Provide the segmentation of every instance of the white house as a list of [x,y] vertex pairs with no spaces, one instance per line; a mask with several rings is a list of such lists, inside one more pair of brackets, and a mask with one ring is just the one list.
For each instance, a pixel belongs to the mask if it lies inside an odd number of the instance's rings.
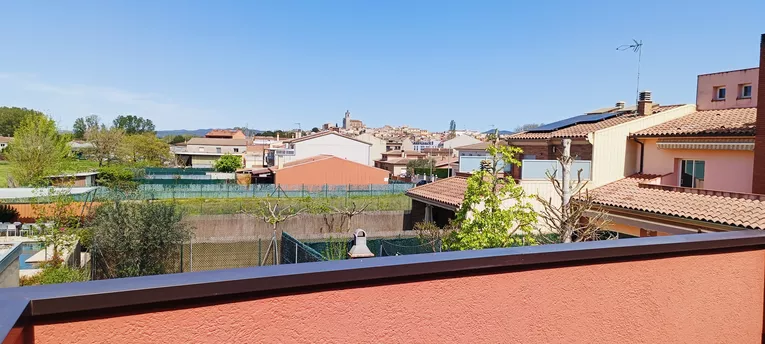
[[178,158],[179,164],[199,168],[211,168],[216,160],[225,154],[229,154],[242,156],[246,152],[247,146],[247,141],[243,139],[209,138],[192,138],[187,143],[185,151],[180,151],[174,152]]
[[387,141],[379,138],[375,136],[370,133],[365,133],[354,137],[357,139],[371,144],[370,150],[370,154],[371,160],[369,165],[374,167],[374,161],[381,159],[383,154],[387,151]]
[[475,144],[481,142],[481,141],[471,136],[465,135],[460,135],[462,136],[457,136],[449,140],[443,142],[442,148],[454,149],[460,147]]
[[326,131],[315,134],[287,140],[284,141],[284,147],[278,148],[269,148],[264,162],[269,166],[279,165],[290,161],[302,159],[320,155],[331,155],[366,165],[372,165],[373,161],[371,158],[371,148],[372,144],[358,139],[342,135],[336,132],[330,131]]

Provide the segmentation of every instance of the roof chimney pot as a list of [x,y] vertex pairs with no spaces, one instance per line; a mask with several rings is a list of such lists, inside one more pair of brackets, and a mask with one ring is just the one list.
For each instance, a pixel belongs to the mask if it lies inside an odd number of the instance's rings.
[[637,114],[643,116],[653,115],[653,105],[651,92],[646,90],[639,93],[637,108]]
[[617,107],[619,109],[624,109],[626,104],[624,101],[618,101],[617,103],[616,101],[615,107]]

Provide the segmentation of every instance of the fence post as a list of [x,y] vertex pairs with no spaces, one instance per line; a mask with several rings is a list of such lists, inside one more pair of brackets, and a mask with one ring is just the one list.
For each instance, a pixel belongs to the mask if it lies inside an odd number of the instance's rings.
[[371,198],[372,195],[372,184],[369,184],[369,194]]
[[181,244],[180,253],[180,271],[182,274],[183,270],[183,244]]
[[295,246],[295,261],[294,261],[296,265],[298,262],[298,244],[296,241]]
[[350,190],[350,184],[347,185],[346,199],[349,198]]
[[325,188],[325,198],[328,198],[328,184],[325,183],[324,190]]
[[190,264],[190,272],[193,272],[193,238],[191,238],[190,241],[190,252],[189,250],[190,256],[189,262]]
[[203,184],[200,184],[200,198],[203,198],[203,190],[202,192],[203,188]]
[[305,184],[302,184],[301,187],[301,198],[304,197]]
[[225,186],[226,184],[227,194],[227,198],[230,198],[230,184],[226,183]]
[[262,262],[261,261],[262,257],[261,246],[261,238],[258,238],[258,266],[262,266]]

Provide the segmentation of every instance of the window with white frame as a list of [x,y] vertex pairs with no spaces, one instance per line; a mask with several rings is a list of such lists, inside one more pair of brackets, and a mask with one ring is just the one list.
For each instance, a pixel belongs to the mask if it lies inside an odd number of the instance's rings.
[[740,86],[740,98],[751,98],[752,96],[752,85],[750,84],[743,84],[741,85]]
[[715,87],[715,99],[718,100],[725,100],[726,96],[726,88],[722,86],[717,86],[719,87]]
[[697,160],[681,160],[680,186],[684,187],[699,188],[704,188],[705,165],[705,161]]

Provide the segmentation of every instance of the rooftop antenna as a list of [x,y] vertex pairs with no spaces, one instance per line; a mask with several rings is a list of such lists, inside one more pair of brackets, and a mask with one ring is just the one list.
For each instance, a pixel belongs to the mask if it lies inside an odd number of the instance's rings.
[[642,48],[643,44],[642,40],[638,41],[638,40],[633,39],[633,44],[622,45],[616,48],[616,50],[621,51],[625,51],[630,50],[634,52],[638,53],[637,77],[636,94],[636,104],[637,104],[639,96],[640,69],[642,54]]

